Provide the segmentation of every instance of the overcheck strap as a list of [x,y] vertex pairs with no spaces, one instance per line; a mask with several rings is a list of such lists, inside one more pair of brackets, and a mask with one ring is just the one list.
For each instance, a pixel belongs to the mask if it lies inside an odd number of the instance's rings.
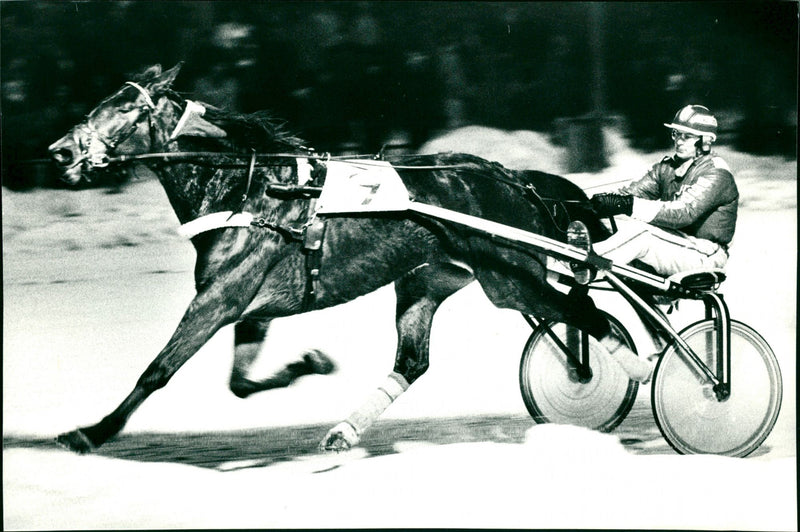
[[151,97],[149,93],[143,87],[136,83],[128,80],[125,84],[133,87],[139,91],[145,99],[147,104],[151,109],[155,109],[156,106]]

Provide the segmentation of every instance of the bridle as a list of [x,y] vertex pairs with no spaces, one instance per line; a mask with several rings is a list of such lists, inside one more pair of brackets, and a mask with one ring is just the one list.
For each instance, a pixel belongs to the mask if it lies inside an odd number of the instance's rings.
[[[130,125],[122,129],[113,137],[106,136],[92,124],[92,113],[88,114],[84,121],[76,127],[89,135],[85,142],[78,142],[80,157],[69,167],[73,167],[86,161],[91,168],[106,168],[112,160],[109,154],[114,152],[119,145],[129,139],[138,128],[143,116],[147,116],[152,141],[152,113],[156,108],[154,101],[146,89],[134,82],[129,81],[124,84],[135,89],[144,97],[145,104],[137,107],[139,115]],[[102,151],[92,152],[91,148],[97,141],[106,148]]]

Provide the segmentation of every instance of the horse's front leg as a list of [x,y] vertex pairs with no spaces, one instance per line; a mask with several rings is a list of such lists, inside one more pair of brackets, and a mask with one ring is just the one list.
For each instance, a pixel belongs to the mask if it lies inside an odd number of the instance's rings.
[[474,280],[471,272],[449,263],[426,266],[413,271],[394,283],[397,299],[396,325],[398,334],[398,342],[394,370],[377,389],[368,396],[361,406],[328,432],[320,444],[320,449],[324,451],[344,451],[358,444],[362,435],[389,406],[414,382],[426,372],[429,366],[429,347],[430,333],[434,314],[442,302],[453,293]]
[[[242,286],[236,287],[242,290],[235,299],[228,297],[232,288],[231,283],[220,283],[206,287],[193,299],[170,340],[141,376],[133,390],[113,412],[94,425],[81,428],[58,436],[57,441],[72,450],[81,453],[89,452],[98,447],[120,432],[131,415],[153,392],[163,387],[180,367],[194,355],[220,328],[237,320],[246,306],[247,298],[246,288]],[[229,275],[229,279],[244,279],[234,272]]]
[[336,368],[332,360],[319,350],[310,350],[305,352],[300,360],[289,364],[271,376],[257,381],[248,378],[249,370],[259,354],[272,320],[264,319],[247,318],[236,324],[234,331],[234,361],[230,379],[230,389],[237,397],[245,398],[254,393],[271,389],[286,387],[302,376],[313,374],[329,374]]

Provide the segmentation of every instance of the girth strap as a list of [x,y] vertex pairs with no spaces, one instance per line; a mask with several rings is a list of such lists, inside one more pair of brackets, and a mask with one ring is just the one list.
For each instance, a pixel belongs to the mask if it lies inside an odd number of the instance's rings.
[[303,311],[309,311],[313,305],[320,290],[320,270],[322,263],[322,245],[327,223],[326,219],[314,216],[310,221],[305,230],[304,247],[306,271],[306,287],[303,299]]
[[[304,252],[306,256],[305,264],[306,270],[306,286],[303,301],[303,310],[307,311],[311,309],[320,291],[320,271],[322,263],[323,244],[327,223],[327,219],[323,216],[317,216],[317,197],[312,197],[308,204],[306,215],[308,220],[304,227]],[[321,186],[325,182],[327,171],[323,165],[309,165],[308,160],[298,160],[298,179],[299,187],[310,188],[316,185]]]
[[[318,194],[311,194],[311,198],[308,204],[306,214],[308,221],[304,226],[303,251],[305,255],[306,285],[302,303],[304,312],[311,310],[320,292],[320,273],[323,255],[323,243],[328,219],[317,214],[317,202]],[[320,190],[327,177],[327,169],[324,165],[320,165],[315,162],[310,165],[307,159],[298,159],[298,189],[311,189]]]

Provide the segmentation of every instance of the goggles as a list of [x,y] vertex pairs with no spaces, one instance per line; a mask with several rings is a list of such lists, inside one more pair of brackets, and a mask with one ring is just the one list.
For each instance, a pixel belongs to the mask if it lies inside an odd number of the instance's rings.
[[671,138],[675,141],[679,140],[683,141],[695,139],[695,140],[700,138],[700,136],[689,133],[684,132],[680,132],[674,129],[671,132]]

